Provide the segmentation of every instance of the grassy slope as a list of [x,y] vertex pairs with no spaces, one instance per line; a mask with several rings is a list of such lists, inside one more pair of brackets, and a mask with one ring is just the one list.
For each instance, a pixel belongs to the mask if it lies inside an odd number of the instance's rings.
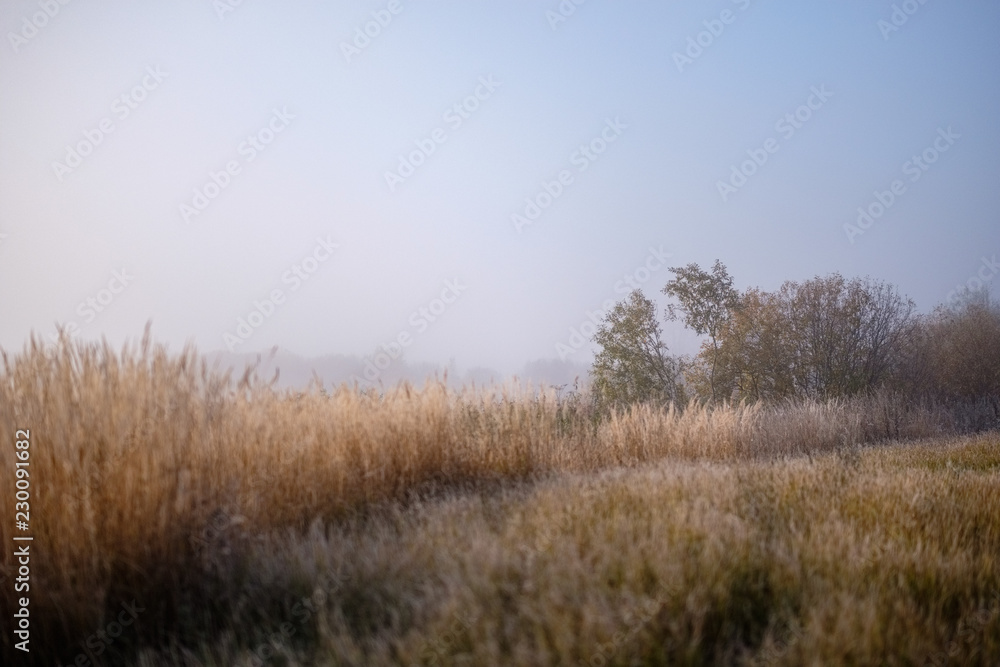
[[214,638],[200,651],[202,664],[252,664],[252,652],[291,624],[277,652],[292,664],[643,665],[708,664],[933,664],[951,652],[949,664],[998,664],[1000,650],[1000,438],[985,436],[863,450],[855,453],[767,463],[663,463],[638,469],[562,476],[535,485],[459,495],[405,508],[395,506],[303,535],[277,535],[251,550],[255,585],[286,592],[287,608],[264,615],[250,604],[225,640]]
[[[34,543],[32,609],[37,664],[71,660],[88,638],[133,598],[145,611],[99,659],[129,664],[254,664],[251,651],[269,643],[290,664],[799,664],[817,656],[824,664],[922,664],[950,646],[953,664],[995,664],[1000,658],[1000,443],[995,435],[859,450],[856,445],[888,436],[925,437],[955,429],[946,415],[885,400],[660,414],[642,409],[593,429],[585,415],[568,413],[553,401],[450,396],[439,386],[390,393],[384,400],[351,392],[290,398],[262,388],[235,391],[199,367],[193,353],[174,358],[149,347],[117,357],[108,350],[74,348],[54,357],[34,348],[9,361],[0,377],[0,433],[31,427]],[[0,448],[0,475],[13,478],[12,449]],[[13,517],[12,489],[2,486],[0,516]],[[14,573],[10,552],[4,552],[0,575]],[[0,521],[0,539],[11,544],[9,521]],[[0,642],[5,657],[13,655],[7,631]],[[5,593],[0,609],[7,618],[13,601]],[[136,646],[160,646],[137,657]]]

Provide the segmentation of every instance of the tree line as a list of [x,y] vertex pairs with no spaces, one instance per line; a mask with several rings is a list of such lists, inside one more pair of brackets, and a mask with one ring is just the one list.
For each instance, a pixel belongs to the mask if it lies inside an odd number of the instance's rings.
[[608,313],[592,339],[600,347],[591,370],[593,399],[603,411],[637,403],[684,404],[693,399],[706,402],[836,398],[881,391],[898,392],[916,400],[959,401],[989,401],[1000,420],[1000,305],[991,300],[988,290],[970,291],[924,315],[917,312],[913,301],[891,284],[869,278],[848,278],[836,273],[799,282],[786,280],[775,292],[753,287],[739,293],[725,265],[718,259],[708,271],[694,263],[669,269],[673,276],[660,291],[672,299],[663,314],[665,322],[678,320],[703,338],[700,350],[695,356],[672,356],[664,343],[656,304],[637,289]]

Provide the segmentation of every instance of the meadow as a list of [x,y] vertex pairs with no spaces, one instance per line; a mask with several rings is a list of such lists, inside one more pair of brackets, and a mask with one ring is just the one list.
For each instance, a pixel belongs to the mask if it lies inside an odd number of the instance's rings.
[[[31,431],[31,654],[18,652],[6,623],[0,646],[4,664],[253,665],[990,665],[1000,663],[1000,439],[992,405],[915,402],[888,393],[836,400],[657,408],[641,405],[606,416],[595,413],[585,395],[522,388],[450,390],[441,382],[364,392],[350,387],[279,393],[248,370],[238,381],[207,366],[193,348],[171,354],[147,338],[118,352],[105,345],[68,343],[48,350],[36,339],[17,354],[4,353],[0,379],[0,477],[0,540],[14,544],[15,431]],[[16,561],[7,547],[0,562],[3,618],[14,613]]]

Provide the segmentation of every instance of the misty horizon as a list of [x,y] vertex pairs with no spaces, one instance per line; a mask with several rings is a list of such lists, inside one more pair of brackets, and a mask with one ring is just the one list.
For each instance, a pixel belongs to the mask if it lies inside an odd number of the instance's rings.
[[[178,352],[191,342],[204,355],[239,360],[281,349],[287,381],[299,385],[310,364],[326,367],[330,383],[359,373],[415,381],[448,368],[451,378],[520,377],[564,385],[589,367],[596,347],[588,339],[611,306],[639,288],[663,310],[670,267],[725,262],[741,291],[837,273],[892,283],[926,314],[965,287],[991,289],[1000,270],[1000,190],[996,186],[998,82],[988,74],[1000,61],[1000,8],[992,4],[879,3],[781,7],[744,0],[652,6],[578,2],[431,5],[392,0],[333,6],[207,1],[173,6],[17,1],[0,8],[5,44],[0,69],[8,94],[0,97],[0,183],[0,349],[18,352],[33,333],[51,342],[60,326],[77,341],[136,342],[151,321],[153,339]],[[696,355],[699,336],[660,318],[670,354]]]

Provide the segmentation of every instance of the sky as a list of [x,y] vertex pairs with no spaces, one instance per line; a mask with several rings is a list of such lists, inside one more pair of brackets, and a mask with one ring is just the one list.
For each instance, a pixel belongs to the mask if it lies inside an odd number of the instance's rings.
[[[305,357],[340,354],[388,363],[448,364],[515,374],[528,362],[551,359],[589,365],[594,349],[587,339],[606,309],[636,286],[662,306],[670,266],[724,262],[741,290],[837,272],[892,282],[926,313],[960,286],[996,285],[1000,268],[1000,5],[990,0],[618,2],[376,0],[361,2],[194,0],[167,2],[4,0],[0,9],[0,348],[18,352],[33,333],[49,339],[60,325],[78,340],[135,341],[149,322],[155,339],[177,350],[192,342],[199,350],[250,353],[277,347]],[[666,322],[663,338],[673,353],[694,353],[699,340],[677,322]]]

